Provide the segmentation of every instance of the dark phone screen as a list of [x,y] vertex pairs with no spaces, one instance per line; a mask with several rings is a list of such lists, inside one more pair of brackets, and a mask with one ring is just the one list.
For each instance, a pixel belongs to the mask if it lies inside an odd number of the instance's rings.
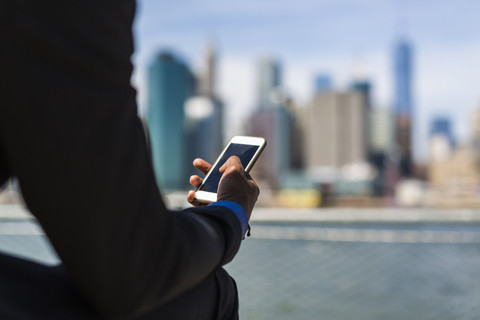
[[199,190],[216,193],[217,191],[219,182],[222,175],[219,170],[222,165],[227,161],[229,157],[234,155],[239,157],[244,168],[248,165],[257,150],[260,146],[239,144],[231,143],[216,166],[213,169],[205,183]]

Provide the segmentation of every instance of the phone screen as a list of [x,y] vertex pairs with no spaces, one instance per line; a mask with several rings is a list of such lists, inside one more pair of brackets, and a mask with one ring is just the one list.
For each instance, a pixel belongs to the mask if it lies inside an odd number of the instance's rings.
[[231,143],[221,158],[208,177],[205,182],[199,190],[216,193],[218,188],[219,183],[222,175],[219,170],[222,165],[227,161],[229,157],[234,155],[239,157],[244,168],[246,168],[252,158],[255,154],[259,147],[260,146],[254,145],[250,145]]

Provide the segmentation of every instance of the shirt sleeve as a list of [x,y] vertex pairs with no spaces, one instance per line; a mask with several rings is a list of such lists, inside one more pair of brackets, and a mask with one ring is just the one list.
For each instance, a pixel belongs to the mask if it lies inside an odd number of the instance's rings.
[[218,201],[220,202],[215,202],[210,204],[209,206],[222,206],[227,208],[234,212],[238,219],[241,225],[242,231],[242,236],[244,236],[247,230],[248,226],[248,219],[245,210],[238,204],[234,202],[230,201]]

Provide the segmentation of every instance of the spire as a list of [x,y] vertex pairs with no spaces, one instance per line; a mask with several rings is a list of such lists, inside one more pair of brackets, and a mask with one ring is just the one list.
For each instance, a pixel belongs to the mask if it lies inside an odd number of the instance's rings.
[[205,52],[204,69],[200,76],[198,93],[202,96],[213,97],[215,96],[215,84],[216,58],[214,44],[210,41],[207,43]]

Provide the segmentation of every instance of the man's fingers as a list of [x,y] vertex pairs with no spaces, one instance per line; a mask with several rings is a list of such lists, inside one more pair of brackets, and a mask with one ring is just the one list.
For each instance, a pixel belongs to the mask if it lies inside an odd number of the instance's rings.
[[187,201],[192,205],[196,207],[201,206],[205,206],[205,204],[198,202],[195,198],[195,191],[191,190],[190,190],[187,195]]
[[[193,161],[193,163],[194,167],[200,171],[201,173],[206,174],[208,173],[212,166],[211,164],[204,160],[199,158],[198,158]],[[195,191],[191,190],[190,190],[187,195],[187,201],[191,204],[196,207],[200,206],[204,206],[205,204],[198,202],[195,198]],[[200,186],[203,181],[203,179],[197,175],[192,175],[189,180],[190,184],[196,189]]]
[[195,200],[195,191],[191,190],[189,191],[188,192],[187,196],[187,200],[189,203],[193,203]]
[[194,167],[204,174],[207,174],[210,169],[211,169],[212,165],[206,161],[200,158],[196,158],[193,162]]
[[223,164],[219,170],[222,174],[223,173],[228,169],[227,173],[228,172],[232,172],[241,168],[243,172],[244,169],[240,160],[237,156],[231,156],[231,157],[227,159],[227,161]]
[[192,175],[189,180],[190,184],[195,188],[198,189],[198,188],[202,182],[203,180],[203,179],[196,175]]

